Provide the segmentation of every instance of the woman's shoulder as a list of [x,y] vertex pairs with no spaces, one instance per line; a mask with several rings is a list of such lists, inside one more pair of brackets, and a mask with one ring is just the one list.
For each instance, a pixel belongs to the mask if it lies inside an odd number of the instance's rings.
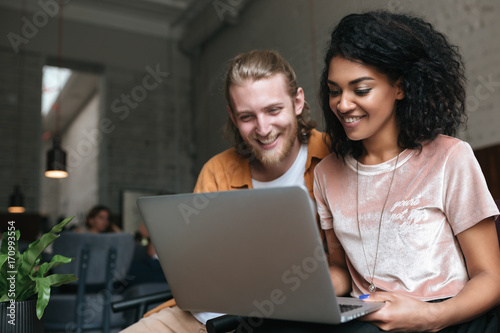
[[430,144],[431,144],[450,147],[460,143],[463,142],[461,139],[454,137],[442,134],[439,134],[436,138],[429,143]]
[[467,142],[462,140],[458,138],[440,134],[433,140],[424,145],[423,146],[423,150],[426,151],[447,155],[456,151],[460,151],[460,152],[465,150],[472,151],[471,147]]
[[316,167],[317,170],[320,171],[327,169],[330,170],[333,168],[337,169],[342,167],[345,166],[344,160],[340,157],[339,157],[334,153],[330,153],[330,154],[326,156],[320,161]]

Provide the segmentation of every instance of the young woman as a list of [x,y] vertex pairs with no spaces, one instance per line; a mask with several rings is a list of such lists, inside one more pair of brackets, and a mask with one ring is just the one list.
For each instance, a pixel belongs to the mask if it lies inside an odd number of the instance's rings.
[[106,206],[98,205],[92,208],[88,213],[86,218],[85,225],[88,232],[93,233],[116,232],[121,232],[121,229],[116,225],[110,221],[111,212]]
[[381,310],[363,317],[360,332],[395,331],[424,331],[497,332],[497,321],[492,313],[486,313],[500,301],[500,252],[494,221],[499,212],[489,192],[480,168],[469,145],[453,136],[466,119],[463,63],[456,47],[449,44],[446,37],[420,18],[383,12],[347,15],[332,32],[321,82],[321,101],[332,153],[319,164],[315,171],[315,195],[322,224],[328,243],[332,280],[339,295],[346,293],[371,301],[385,301],[385,306]]

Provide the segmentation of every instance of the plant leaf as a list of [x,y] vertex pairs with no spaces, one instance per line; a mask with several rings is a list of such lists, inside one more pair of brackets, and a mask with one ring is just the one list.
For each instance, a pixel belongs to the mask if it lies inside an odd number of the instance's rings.
[[46,277],[34,278],[36,285],[36,291],[38,294],[36,309],[37,316],[40,320],[43,315],[45,309],[48,304],[50,297],[50,288],[55,287],[77,280],[76,276],[72,274],[54,274]]
[[48,303],[50,298],[50,285],[48,281],[44,278],[39,278],[41,279],[35,279],[36,285],[35,289],[38,295],[36,306],[36,312],[38,319],[42,319],[41,318]]
[[[29,290],[30,286],[33,282],[31,278],[31,273],[38,259],[47,246],[49,246],[53,241],[59,237],[59,234],[63,229],[74,217],[70,217],[65,219],[54,227],[47,233],[42,236],[40,240],[34,241],[22,255],[20,265],[18,268],[18,277],[17,284],[19,289],[18,294],[28,298],[32,295],[27,294],[26,291]],[[22,299],[16,297],[17,301]]]
[[5,302],[10,300],[10,298],[9,298],[7,293],[3,294],[0,298],[0,302]]
[[63,284],[65,284],[78,280],[78,278],[73,274],[53,274],[45,278],[48,282],[51,287],[57,287]]
[[51,231],[45,234],[38,240],[32,242],[24,253],[20,254],[18,248],[18,241],[20,237],[19,229],[15,231],[16,241],[14,246],[6,240],[13,237],[12,230],[4,234],[4,240],[0,248],[0,303],[9,300],[8,296],[10,284],[7,279],[14,274],[16,278],[15,285],[15,301],[21,301],[25,300],[38,293],[37,304],[37,315],[40,319],[48,303],[50,296],[50,288],[74,281],[77,279],[75,275],[69,274],[55,274],[45,277],[51,268],[70,262],[73,259],[58,255],[55,255],[49,263],[42,263],[37,271],[35,267],[39,265],[41,261],[41,254],[59,235],[62,230],[74,217],[71,217],[64,220],[57,225],[53,227]]
[[16,293],[15,297],[16,301],[24,301],[36,294],[36,291],[35,286],[36,288],[35,282],[30,279],[30,283],[24,285],[25,288],[21,290],[20,289],[16,289]]
[[54,255],[49,263],[43,263],[39,268],[38,272],[36,272],[36,276],[43,276],[53,268],[56,267],[69,263],[73,260],[73,258],[69,258],[61,255]]
[[[0,295],[6,295],[9,290],[9,283],[7,278],[13,274],[7,273],[13,271],[17,271],[20,260],[19,261],[20,255],[18,249],[18,243],[20,236],[19,230],[14,231],[10,230],[3,233],[3,240],[0,249]],[[15,253],[9,253],[9,242],[15,235],[14,249],[10,249]]]

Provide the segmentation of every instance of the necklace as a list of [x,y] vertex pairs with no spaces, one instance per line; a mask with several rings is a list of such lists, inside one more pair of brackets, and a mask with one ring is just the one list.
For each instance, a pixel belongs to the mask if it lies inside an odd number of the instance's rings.
[[[381,226],[386,204],[388,199],[395,175],[399,157],[398,153],[396,160],[390,184],[385,199],[381,213],[379,221],[378,232],[375,255],[374,264],[370,279],[369,292],[373,292],[376,291],[377,287],[373,282],[374,278],[378,255],[379,243],[380,240]],[[370,274],[370,271],[368,266],[368,262],[365,251],[364,244],[360,228],[359,217],[359,179],[359,163],[357,160],[356,167],[356,180],[357,190],[356,213],[358,231],[361,241],[362,248],[368,273]]]

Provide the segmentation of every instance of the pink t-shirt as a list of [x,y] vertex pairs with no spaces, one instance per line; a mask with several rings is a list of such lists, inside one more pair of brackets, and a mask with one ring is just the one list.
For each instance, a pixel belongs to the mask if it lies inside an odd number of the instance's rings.
[[[423,300],[439,299],[454,296],[462,289],[468,280],[468,276],[462,253],[455,235],[471,227],[486,218],[500,214],[488,189],[483,175],[469,144],[456,138],[440,135],[433,141],[424,145],[422,151],[407,149],[400,154],[394,179],[383,216],[374,282],[379,289],[398,292]],[[380,217],[395,165],[396,158],[378,165],[359,165],[359,222],[366,255],[365,259],[358,229],[356,214],[356,160],[351,157],[346,158],[346,164],[332,153],[317,165],[315,172],[314,192],[323,229],[333,229],[346,254],[347,265],[352,277],[354,298],[367,293],[373,269],[377,244]]]

